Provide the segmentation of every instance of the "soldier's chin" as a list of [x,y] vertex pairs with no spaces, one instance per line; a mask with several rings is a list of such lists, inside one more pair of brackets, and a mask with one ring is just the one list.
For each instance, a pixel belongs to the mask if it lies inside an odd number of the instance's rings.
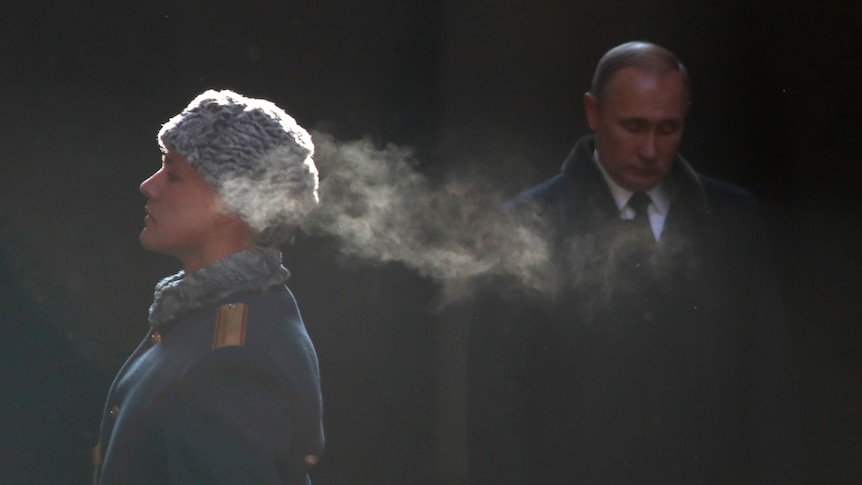
[[154,251],[159,251],[158,247],[158,243],[155,239],[155,235],[148,228],[144,228],[141,232],[139,236],[139,242],[142,247],[147,250]]

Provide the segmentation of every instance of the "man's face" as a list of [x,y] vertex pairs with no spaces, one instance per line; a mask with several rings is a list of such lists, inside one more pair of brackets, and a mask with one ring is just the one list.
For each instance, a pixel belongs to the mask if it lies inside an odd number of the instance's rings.
[[682,75],[675,71],[659,75],[646,72],[634,67],[621,69],[610,81],[601,101],[588,92],[585,96],[585,107],[589,125],[595,134],[596,146],[602,165],[613,180],[626,189],[637,192],[647,191],[660,183],[670,171],[679,146],[689,102],[687,90]]
[[190,165],[185,157],[169,147],[164,156],[161,168],[141,184],[140,190],[147,197],[145,227],[139,236],[143,248],[176,257],[185,263],[204,260],[207,246],[213,241],[221,206],[220,199],[205,181],[202,175]]

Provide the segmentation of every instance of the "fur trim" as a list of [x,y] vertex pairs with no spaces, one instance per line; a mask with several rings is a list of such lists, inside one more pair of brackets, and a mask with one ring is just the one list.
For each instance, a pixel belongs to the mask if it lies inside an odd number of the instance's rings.
[[277,248],[254,246],[248,249],[234,253],[214,263],[191,274],[181,271],[160,281],[155,287],[154,300],[149,310],[149,323],[155,327],[163,326],[192,311],[212,305],[234,294],[251,291],[261,291],[283,283],[289,278],[289,271],[281,265],[282,255]]
[[166,122],[158,134],[159,144],[164,151],[169,146],[184,156],[232,210],[236,212],[251,228],[261,244],[276,245],[287,240],[292,232],[318,203],[318,172],[313,160],[314,146],[308,132],[289,115],[270,101],[246,97],[228,90],[218,91],[208,90],[195,98],[183,111]]

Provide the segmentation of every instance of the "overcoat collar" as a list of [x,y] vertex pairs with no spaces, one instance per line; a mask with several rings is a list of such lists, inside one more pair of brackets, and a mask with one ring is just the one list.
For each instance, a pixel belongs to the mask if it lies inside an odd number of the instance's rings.
[[234,294],[251,291],[261,291],[285,282],[289,276],[288,270],[281,265],[282,255],[278,248],[255,246],[232,254],[208,266],[190,274],[181,271],[160,281],[155,287],[154,300],[149,310],[149,323],[155,327],[161,327],[192,311],[212,305]]
[[[573,207],[589,210],[591,214],[601,218],[616,217],[618,209],[608,188],[593,158],[595,147],[594,135],[589,135],[579,139],[560,169],[573,190]],[[682,156],[678,155],[666,180],[670,194],[671,210],[669,217],[697,214],[708,215],[710,210],[702,185],[696,172]]]

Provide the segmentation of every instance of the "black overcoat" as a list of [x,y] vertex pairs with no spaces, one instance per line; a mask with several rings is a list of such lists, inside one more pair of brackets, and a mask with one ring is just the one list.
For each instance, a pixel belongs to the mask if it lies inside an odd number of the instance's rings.
[[507,201],[506,218],[539,211],[552,230],[559,291],[549,297],[491,293],[480,299],[471,331],[469,350],[469,450],[472,484],[497,483],[587,484],[770,483],[780,465],[778,442],[785,431],[783,332],[778,293],[763,226],[753,197],[739,189],[696,173],[679,157],[666,181],[672,202],[659,243],[651,244],[630,237],[632,222],[620,220],[618,209],[593,158],[593,137],[580,139],[563,166],[561,174]]

